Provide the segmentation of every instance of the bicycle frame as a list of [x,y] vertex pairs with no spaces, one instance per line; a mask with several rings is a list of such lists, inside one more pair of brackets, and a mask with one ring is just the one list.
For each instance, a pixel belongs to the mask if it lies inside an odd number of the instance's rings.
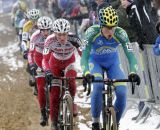
[[62,89],[60,96],[59,114],[58,119],[59,117],[58,121],[58,125],[60,129],[65,130],[73,130],[73,100],[70,94],[69,89],[68,81],[70,80],[77,79],[83,79],[83,77],[53,77],[53,79],[58,79],[62,80],[62,86],[60,86],[61,91]]
[[[127,79],[106,79],[102,80],[95,80],[91,82],[102,83],[104,83],[104,87],[102,92],[103,96],[102,107],[102,121],[103,119],[102,126],[103,126],[102,130],[111,130],[113,126],[113,130],[117,130],[118,129],[116,119],[116,112],[115,112],[113,104],[112,105],[113,99],[113,86],[114,86],[113,84],[117,82],[131,82]],[[107,105],[106,102],[106,93],[107,95]],[[105,89],[105,85],[107,85],[107,89]]]

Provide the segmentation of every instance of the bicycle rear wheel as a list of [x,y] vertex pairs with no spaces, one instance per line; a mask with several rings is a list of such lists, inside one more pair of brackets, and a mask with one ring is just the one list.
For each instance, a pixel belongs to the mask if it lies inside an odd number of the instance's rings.
[[70,95],[66,95],[63,100],[63,122],[64,122],[63,126],[63,130],[73,130],[73,106],[72,97]]
[[116,114],[114,108],[115,107],[109,107],[108,111],[107,109],[106,112],[107,110],[106,114],[107,118],[106,116],[106,130],[118,130],[117,125],[116,118]]

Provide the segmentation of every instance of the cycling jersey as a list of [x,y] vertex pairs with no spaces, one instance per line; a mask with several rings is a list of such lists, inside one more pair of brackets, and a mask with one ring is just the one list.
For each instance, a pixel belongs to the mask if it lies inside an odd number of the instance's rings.
[[40,30],[38,30],[32,34],[30,41],[30,46],[28,56],[28,61],[30,65],[36,63],[37,66],[41,68],[42,68],[42,65],[43,51],[45,39],[41,33],[40,34]]
[[118,53],[117,48],[119,45],[123,45],[122,46],[126,55],[128,59],[131,72],[136,72],[137,70],[137,63],[135,57],[133,53],[133,50],[126,33],[122,28],[118,27],[116,27],[114,35],[110,40],[106,39],[105,37],[101,35],[100,30],[100,26],[98,25],[92,25],[86,32],[86,36],[85,43],[87,44],[85,50],[83,51],[82,62],[81,61],[82,68],[84,71],[85,74],[88,70],[89,72],[88,59],[89,61],[89,56],[94,58],[96,61],[100,62],[106,60],[108,61],[110,65],[116,60],[112,60],[116,57],[118,57]]
[[[81,44],[82,44],[80,39],[76,37],[74,36],[76,35],[70,35],[69,34],[67,43],[63,44],[59,43],[57,39],[56,39],[54,34],[50,35],[46,40],[44,50],[44,57],[45,55],[44,61],[44,69],[47,70],[51,67],[49,67],[48,58],[50,58],[50,54],[52,51],[51,57],[53,57],[60,61],[64,61],[70,59],[72,57],[74,57],[74,53],[77,48],[78,51],[80,55],[81,52],[79,48]],[[46,62],[45,60],[46,58],[47,60]]]
[[31,38],[30,37],[33,33],[33,31],[34,33],[36,29],[37,31],[37,24],[36,26],[35,21],[29,20],[28,22],[24,24],[23,29],[22,40],[27,41],[29,41],[27,40]]
[[[76,77],[77,74],[74,63],[75,61],[75,53],[74,55],[75,50],[79,50],[78,51],[81,56],[81,50],[80,52],[79,47],[81,44],[81,40],[77,37],[74,35],[69,34],[67,42],[64,44],[59,43],[54,34],[52,34],[46,39],[44,47],[42,64],[45,71],[51,71],[53,76],[61,77],[63,72],[65,74],[62,76],[69,77]],[[60,91],[61,80],[53,80],[52,83],[52,85],[50,93],[50,114],[51,122],[55,121],[56,122],[57,122],[58,116],[59,101]],[[68,80],[69,90],[73,98],[74,99],[76,91],[76,84],[75,80]]]

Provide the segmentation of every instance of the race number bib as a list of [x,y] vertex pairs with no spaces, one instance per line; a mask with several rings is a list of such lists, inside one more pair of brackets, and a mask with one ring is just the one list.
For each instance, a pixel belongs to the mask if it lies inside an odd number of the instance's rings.
[[45,48],[43,51],[44,56],[45,55],[49,54],[49,48]]

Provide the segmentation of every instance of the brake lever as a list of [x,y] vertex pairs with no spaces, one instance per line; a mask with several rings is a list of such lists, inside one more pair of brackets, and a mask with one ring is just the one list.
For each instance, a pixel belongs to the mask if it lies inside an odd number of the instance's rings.
[[132,82],[132,96],[135,92],[135,82]]

